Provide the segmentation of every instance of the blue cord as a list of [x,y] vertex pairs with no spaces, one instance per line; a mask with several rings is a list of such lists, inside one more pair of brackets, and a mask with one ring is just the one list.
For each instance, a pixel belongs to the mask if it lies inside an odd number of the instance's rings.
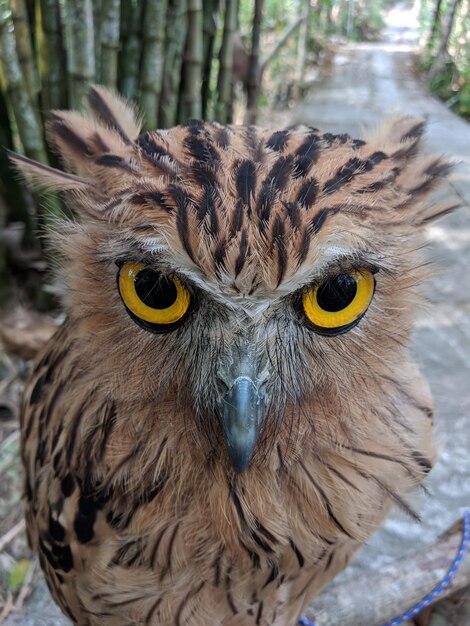
[[[410,619],[419,613],[426,607],[430,605],[452,582],[457,572],[468,549],[470,542],[470,510],[465,510],[463,517],[464,524],[462,540],[457,554],[453,562],[449,568],[444,578],[438,583],[434,589],[419,602],[410,609],[390,621],[382,625],[384,626],[398,626],[408,619]],[[299,626],[317,626],[314,622],[303,616],[299,620]]]

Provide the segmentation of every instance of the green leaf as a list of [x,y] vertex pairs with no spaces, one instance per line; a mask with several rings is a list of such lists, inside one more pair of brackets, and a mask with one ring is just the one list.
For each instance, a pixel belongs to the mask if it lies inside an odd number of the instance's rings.
[[15,593],[21,588],[25,581],[29,570],[32,563],[28,560],[21,560],[16,563],[13,569],[10,573],[8,579],[8,587],[11,592]]

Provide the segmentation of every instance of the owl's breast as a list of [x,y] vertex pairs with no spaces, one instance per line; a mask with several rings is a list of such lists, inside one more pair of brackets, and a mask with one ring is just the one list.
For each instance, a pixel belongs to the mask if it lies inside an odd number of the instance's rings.
[[29,534],[55,599],[74,622],[85,625],[120,626],[126,624],[253,626],[265,622],[282,626],[291,625],[314,595],[345,566],[353,554],[382,522],[393,500],[409,510],[404,494],[423,479],[434,458],[428,392],[415,368],[403,366],[403,385],[395,384],[390,403],[369,410],[367,427],[360,430],[361,441],[351,440],[319,415],[315,440],[305,427],[290,448],[281,437],[262,461],[253,463],[244,473],[236,474],[220,457],[197,446],[169,407],[119,401],[86,370],[80,370],[70,358],[70,336],[62,329],[36,366],[25,394],[22,422],[22,447],[25,470],[25,494]]

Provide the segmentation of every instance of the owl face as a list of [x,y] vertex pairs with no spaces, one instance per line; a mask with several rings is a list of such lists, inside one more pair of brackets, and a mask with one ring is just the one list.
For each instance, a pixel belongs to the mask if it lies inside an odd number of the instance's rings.
[[134,113],[120,99],[99,87],[90,91],[90,115],[55,113],[48,130],[70,173],[58,172],[16,157],[20,168],[64,191],[79,221],[61,226],[55,236],[69,260],[60,271],[68,284],[67,311],[77,333],[77,350],[88,365],[90,378],[128,405],[132,421],[132,406],[150,406],[150,419],[170,421],[173,427],[189,434],[194,450],[210,451],[217,460],[240,474],[250,466],[263,464],[281,445],[285,451],[297,440],[336,441],[342,432],[353,430],[359,438],[376,408],[389,402],[391,380],[407,360],[408,334],[420,299],[417,287],[423,278],[417,231],[444,210],[423,205],[423,199],[449,167],[441,158],[416,156],[423,123],[413,118],[392,118],[365,141],[305,128],[272,131],[251,127],[228,127],[195,121],[173,129],[140,134]]

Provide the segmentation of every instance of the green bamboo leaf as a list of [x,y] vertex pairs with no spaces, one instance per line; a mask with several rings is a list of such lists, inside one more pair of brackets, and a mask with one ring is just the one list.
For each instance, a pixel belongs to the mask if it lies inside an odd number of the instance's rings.
[[29,570],[31,566],[31,561],[23,559],[17,562],[14,567],[9,574],[8,579],[8,588],[11,593],[16,593],[23,585],[27,577]]

